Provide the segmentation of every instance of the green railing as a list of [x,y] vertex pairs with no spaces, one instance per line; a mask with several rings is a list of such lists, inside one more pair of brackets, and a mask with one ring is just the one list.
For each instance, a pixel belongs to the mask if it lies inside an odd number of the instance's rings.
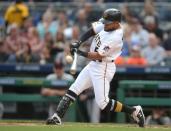
[[[117,99],[122,102],[129,105],[134,105],[151,106],[171,106],[171,100],[170,96],[169,98],[149,97],[126,97],[126,95],[125,91],[131,89],[143,89],[148,90],[167,89],[171,89],[171,81],[158,81],[136,80],[124,80],[119,82],[119,86],[117,90]],[[117,122],[121,122],[121,123],[125,122],[125,114],[123,113],[118,113],[117,116]]]
[[0,77],[0,85],[5,86],[16,86],[21,87],[28,86],[41,87],[39,86],[43,87],[41,86],[48,87],[68,87],[73,81],[58,80],[52,81],[46,80],[45,78],[33,77]]
[[[57,80],[55,81],[49,81],[43,78],[25,77],[0,77],[0,85],[2,86],[6,86],[3,88],[11,88],[14,86],[20,88],[22,87],[23,88],[27,86],[28,87],[35,87],[40,88],[44,86],[45,87],[49,87],[64,88],[69,87],[72,82],[72,81]],[[47,102],[45,103],[52,102],[56,102],[60,100],[60,97],[58,96],[50,96],[52,97],[43,96],[39,94],[29,94],[7,93],[4,93],[0,94],[0,102]],[[74,104],[73,104],[68,111],[67,116],[67,121],[76,121],[76,108],[75,110],[76,105]]]

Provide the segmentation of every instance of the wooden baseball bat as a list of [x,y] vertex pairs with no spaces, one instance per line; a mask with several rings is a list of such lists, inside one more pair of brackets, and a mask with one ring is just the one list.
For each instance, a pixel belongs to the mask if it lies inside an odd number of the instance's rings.
[[76,52],[74,52],[74,59],[70,69],[70,73],[73,75],[76,74],[77,68],[77,58],[78,56]]

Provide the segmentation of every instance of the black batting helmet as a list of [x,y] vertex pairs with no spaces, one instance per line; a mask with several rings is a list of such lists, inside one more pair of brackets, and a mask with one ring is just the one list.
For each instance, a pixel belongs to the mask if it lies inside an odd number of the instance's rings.
[[99,21],[100,21],[104,24],[112,23],[112,22],[116,21],[121,22],[121,12],[119,10],[112,8],[105,10],[102,17]]

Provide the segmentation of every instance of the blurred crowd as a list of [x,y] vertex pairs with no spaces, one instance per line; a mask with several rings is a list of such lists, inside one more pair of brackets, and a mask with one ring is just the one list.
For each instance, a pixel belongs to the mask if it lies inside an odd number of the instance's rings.
[[[70,53],[69,47],[71,42],[78,40],[81,34],[87,30],[91,25],[92,22],[97,21],[102,16],[103,9],[99,10],[94,10],[92,2],[86,2],[80,7],[69,11],[63,10],[56,11],[51,3],[43,14],[30,13],[30,10],[26,3],[21,0],[17,0],[13,3],[11,3],[4,13],[4,16],[0,16],[0,63],[39,63],[41,64],[52,63],[56,58],[66,64],[65,56]],[[155,8],[154,3],[150,0],[144,2],[144,7],[140,14],[138,14],[131,9],[129,7],[125,2],[121,9],[123,16],[123,26],[125,31],[123,53],[115,62],[118,65],[147,66],[160,65],[171,65],[171,47],[170,45],[171,37],[169,33],[164,31],[159,27],[160,19],[160,14]],[[91,42],[91,39],[80,48],[87,51]],[[87,63],[86,59],[79,57],[79,65],[83,66]],[[101,4],[106,1],[101,0]]]
[[[143,2],[146,0],[79,0],[80,2],[82,1],[85,2],[83,1],[94,2]],[[23,0],[24,2],[28,2],[32,1],[37,2],[78,2],[78,0],[40,0],[42,1],[38,0]],[[154,0],[157,2],[163,2],[163,0]],[[0,0],[3,1],[9,1],[10,2],[14,0]],[[167,2],[170,0],[165,0]]]

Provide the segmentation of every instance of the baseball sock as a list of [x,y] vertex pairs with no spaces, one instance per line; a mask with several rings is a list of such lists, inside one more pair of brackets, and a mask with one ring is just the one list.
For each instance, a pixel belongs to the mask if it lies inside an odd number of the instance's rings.
[[121,102],[112,100],[113,103],[114,101],[114,107],[113,108],[114,112],[124,112],[129,114],[133,114],[131,113],[136,109],[134,108],[129,106],[122,103]]
[[57,107],[57,108],[56,112],[60,118],[64,118],[63,117],[65,114],[70,105],[74,102],[77,96],[73,91],[69,90],[68,90],[66,94],[67,95],[64,95],[62,99],[60,101]]
[[126,112],[124,113],[132,114],[132,112],[136,109],[132,107],[131,107],[121,103],[122,102],[117,101],[113,99],[110,99],[108,104],[107,105],[103,110],[103,111],[107,111],[122,112]]

